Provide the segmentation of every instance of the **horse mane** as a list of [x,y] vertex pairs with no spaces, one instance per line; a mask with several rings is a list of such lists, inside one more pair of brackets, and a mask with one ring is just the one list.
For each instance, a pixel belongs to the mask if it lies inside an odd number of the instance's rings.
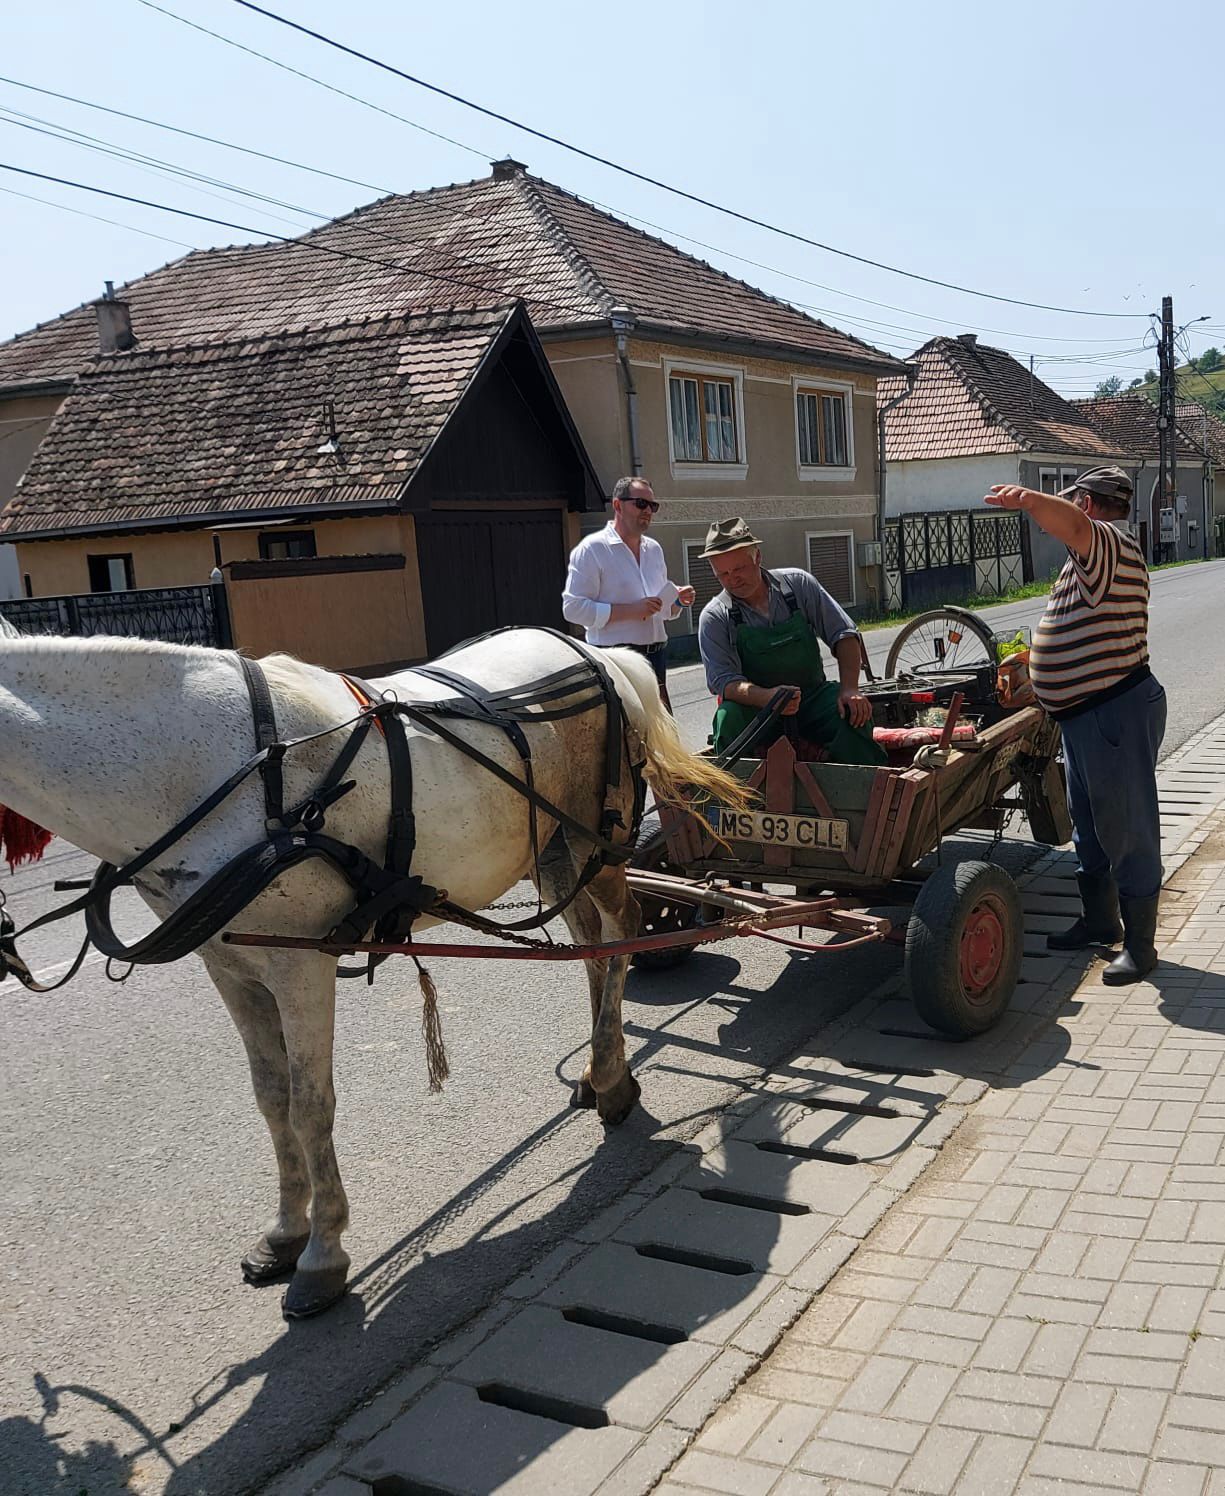
[[23,638],[25,637],[0,611],[0,638]]

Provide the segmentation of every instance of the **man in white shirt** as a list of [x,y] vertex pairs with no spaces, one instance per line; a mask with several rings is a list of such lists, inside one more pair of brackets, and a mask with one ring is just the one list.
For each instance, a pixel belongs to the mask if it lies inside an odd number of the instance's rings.
[[571,553],[563,598],[563,614],[566,620],[585,629],[587,643],[601,647],[627,646],[646,656],[657,676],[664,705],[670,706],[666,686],[666,621],[696,600],[692,586],[677,587],[669,581],[663,548],[647,534],[659,505],[646,478],[619,478],[612,494],[613,519],[600,531],[584,537]]

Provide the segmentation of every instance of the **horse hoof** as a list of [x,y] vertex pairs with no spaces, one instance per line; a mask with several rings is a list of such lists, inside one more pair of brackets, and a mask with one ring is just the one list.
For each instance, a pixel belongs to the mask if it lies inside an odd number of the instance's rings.
[[260,1286],[280,1279],[292,1273],[298,1259],[305,1248],[309,1237],[305,1235],[278,1243],[271,1242],[264,1234],[243,1257],[240,1264],[244,1280],[249,1284]]
[[577,1083],[571,1093],[570,1100],[570,1107],[578,1109],[593,1109],[597,1107],[598,1101],[597,1093],[585,1077]]
[[624,1082],[613,1092],[604,1097],[600,1109],[600,1117],[606,1126],[613,1127],[621,1125],[630,1115],[638,1101],[641,1094],[641,1087],[634,1077],[627,1072]]
[[340,1300],[347,1291],[347,1267],[321,1270],[297,1270],[282,1300],[282,1315],[287,1320],[305,1319],[320,1314]]

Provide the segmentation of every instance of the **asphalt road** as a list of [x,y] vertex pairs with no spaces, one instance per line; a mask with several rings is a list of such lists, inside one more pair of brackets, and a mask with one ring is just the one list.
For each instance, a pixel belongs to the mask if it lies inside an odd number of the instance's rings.
[[[674,973],[630,976],[626,1028],[643,1088],[642,1109],[616,1133],[566,1105],[587,1036],[586,986],[577,968],[436,962],[453,1077],[440,1097],[427,1093],[415,980],[391,962],[372,989],[349,983],[338,1006],[336,1143],[352,1207],[353,1295],[324,1319],[288,1327],[279,1316],[279,1290],[243,1287],[236,1261],[269,1212],[275,1182],[271,1151],[251,1096],[239,1041],[197,961],[138,972],[121,987],[91,963],[71,988],[41,999],[4,983],[4,1043],[0,1052],[0,1265],[0,1484],[6,1496],[104,1496],[123,1491],[225,1496],[248,1491],[322,1441],[353,1407],[476,1313],[555,1242],[612,1202],[734,1097],[745,1080],[794,1051],[816,1030],[898,968],[897,952],[871,949],[816,960],[746,941],[696,954]],[[1225,709],[1225,671],[1213,663],[1212,641],[1224,621],[1225,562],[1154,575],[1153,660],[1172,701],[1167,751]],[[0,881],[22,921],[54,902],[51,880],[85,872],[87,859],[57,842],[42,865]],[[705,736],[710,704],[696,668],[673,674],[678,717],[691,741]],[[70,932],[52,931],[31,943],[37,968],[53,968],[70,954]],[[997,628],[1037,621],[1041,600],[991,611]],[[1022,867],[1035,849],[1017,840],[1003,847],[1004,863]],[[890,633],[869,635],[872,659],[882,665]]]

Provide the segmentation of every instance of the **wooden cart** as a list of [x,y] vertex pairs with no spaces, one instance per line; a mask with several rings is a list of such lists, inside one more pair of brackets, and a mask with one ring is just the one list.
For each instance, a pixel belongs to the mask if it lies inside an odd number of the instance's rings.
[[[1010,809],[1025,809],[1035,839],[1057,845],[1070,838],[1056,724],[1037,706],[1004,714],[963,743],[952,736],[953,710],[942,742],[919,748],[910,762],[875,768],[806,760],[784,736],[760,758],[739,760],[734,771],[761,794],[761,808],[744,813],[714,803],[704,807],[706,823],[666,808],[640,844],[634,867],[687,879],[691,889],[669,888],[669,897],[654,897],[640,884],[644,933],[678,931],[721,916],[718,906],[700,903],[700,890],[787,885],[803,896],[832,892],[846,910],[913,897],[914,909],[905,931],[906,967],[912,997],[922,1018],[935,1029],[962,1036],[983,1032],[1001,1017],[1015,988],[1022,952],[1020,901],[1012,877],[988,861],[972,861],[921,869],[916,865],[939,848],[942,838],[969,828],[1000,829]],[[643,952],[634,958],[638,965],[663,967],[685,960],[693,947]]]

